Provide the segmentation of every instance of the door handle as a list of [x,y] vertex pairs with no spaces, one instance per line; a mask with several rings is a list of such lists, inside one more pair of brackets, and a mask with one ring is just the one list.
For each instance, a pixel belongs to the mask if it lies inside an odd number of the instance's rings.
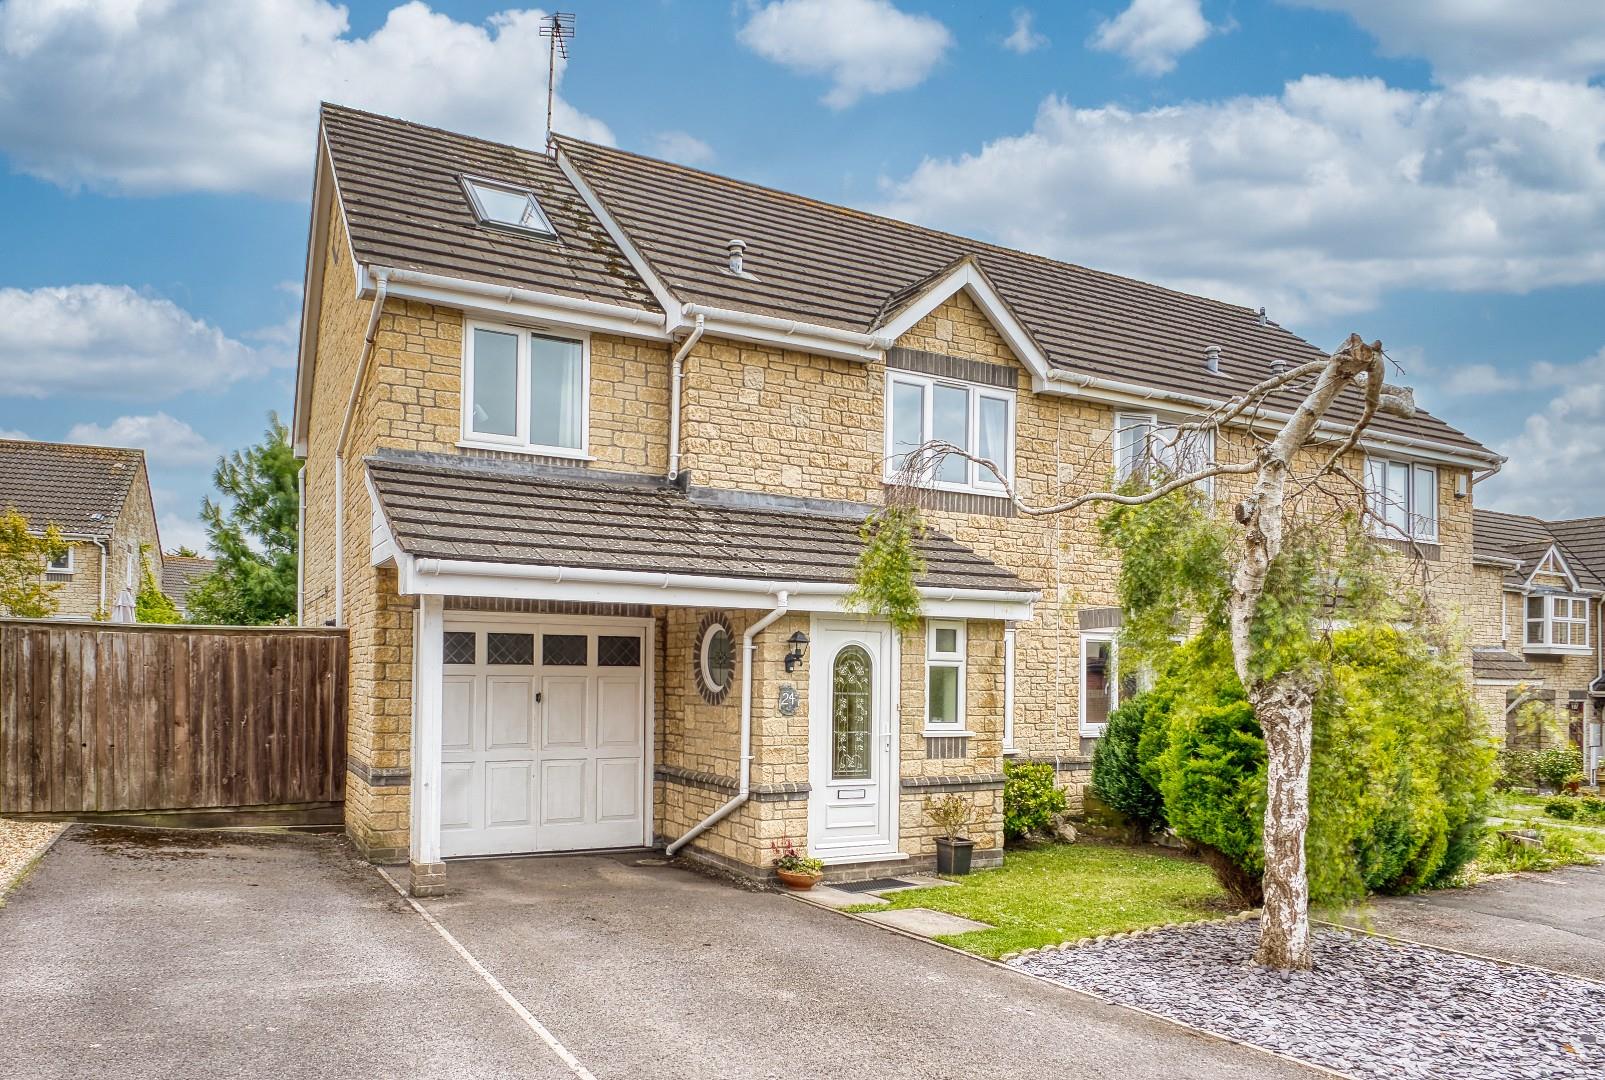
[[534,696],[534,700],[536,704],[542,703],[543,699],[543,695],[541,691],[537,691]]

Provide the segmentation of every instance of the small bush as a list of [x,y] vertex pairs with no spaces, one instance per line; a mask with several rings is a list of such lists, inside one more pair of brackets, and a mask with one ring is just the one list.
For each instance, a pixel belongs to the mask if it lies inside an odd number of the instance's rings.
[[1004,762],[1004,830],[1006,839],[1015,839],[1050,826],[1054,817],[1066,810],[1065,792],[1056,786],[1054,765],[1043,762]]
[[1496,783],[1501,790],[1535,787],[1537,783],[1536,770],[1536,751],[1506,748],[1499,751],[1497,758],[1498,773]]
[[1148,830],[1164,823],[1163,797],[1144,768],[1140,745],[1150,726],[1163,723],[1161,703],[1156,695],[1151,692],[1138,695],[1121,704],[1110,716],[1104,733],[1095,747],[1090,785],[1093,793],[1107,805]]
[[1534,754],[1533,771],[1538,783],[1560,787],[1574,774],[1581,773],[1583,764],[1581,750],[1572,747],[1564,748],[1557,747],[1538,751]]
[[1545,814],[1551,817],[1563,820],[1572,820],[1577,816],[1578,810],[1577,800],[1565,799],[1551,799],[1544,807]]
[[1605,799],[1597,798],[1585,798],[1577,801],[1579,815],[1582,820],[1590,822],[1605,822]]
[[1524,842],[1507,833],[1495,833],[1488,836],[1474,864],[1475,869],[1483,874],[1496,874],[1529,871],[1549,871],[1563,866],[1591,864],[1593,859],[1578,843],[1558,830],[1538,830],[1538,845]]

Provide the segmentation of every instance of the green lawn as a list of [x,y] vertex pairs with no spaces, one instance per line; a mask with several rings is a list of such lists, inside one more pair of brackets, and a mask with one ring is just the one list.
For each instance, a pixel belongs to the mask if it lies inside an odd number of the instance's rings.
[[[939,938],[943,942],[989,958],[1032,947],[1161,924],[1219,917],[1232,910],[1208,869],[1198,860],[1157,851],[1084,843],[1009,850],[1002,868],[974,872],[954,885],[893,893],[887,898],[893,908],[925,907],[992,924],[993,929]],[[886,905],[863,905],[851,911],[885,910]]]

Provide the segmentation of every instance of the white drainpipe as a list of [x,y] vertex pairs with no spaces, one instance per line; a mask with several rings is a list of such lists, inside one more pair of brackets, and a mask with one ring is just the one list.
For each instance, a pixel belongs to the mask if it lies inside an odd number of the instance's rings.
[[679,838],[666,847],[666,854],[672,856],[698,835],[725,818],[748,800],[750,789],[751,749],[752,674],[756,635],[788,612],[788,593],[780,590],[776,595],[777,607],[748,627],[743,636],[742,685],[740,719],[738,792],[735,796]]
[[344,625],[343,610],[344,591],[343,568],[344,470],[344,452],[355,409],[371,356],[378,322],[387,293],[390,271],[382,268],[376,274],[377,285],[373,304],[356,373],[345,411],[335,450],[334,476],[335,530],[335,625]]
[[304,626],[304,569],[306,498],[306,466],[304,462],[297,473],[298,503],[297,567],[297,626]]
[[695,317],[694,328],[675,353],[672,361],[670,421],[668,466],[667,477],[672,482],[677,479],[679,472],[683,365],[692,350],[703,336],[705,327],[705,316],[699,312]]
[[107,593],[107,566],[110,556],[109,546],[107,542],[97,539],[91,539],[100,551],[99,599],[97,612],[109,612],[106,605]]

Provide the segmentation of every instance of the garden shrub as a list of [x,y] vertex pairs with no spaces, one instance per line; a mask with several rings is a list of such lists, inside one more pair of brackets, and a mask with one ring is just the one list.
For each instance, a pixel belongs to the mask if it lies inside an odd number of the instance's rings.
[[1017,839],[1032,832],[1048,828],[1056,815],[1063,813],[1066,807],[1065,792],[1056,786],[1054,765],[1044,762],[1004,762],[1004,831],[1006,839]]
[[1497,756],[1498,774],[1496,785],[1500,790],[1509,790],[1513,788],[1531,788],[1536,786],[1536,751],[1511,748],[1507,747],[1499,751]]
[[1552,785],[1558,788],[1575,775],[1582,773],[1583,761],[1581,751],[1574,747],[1555,747],[1535,752],[1533,760],[1533,773],[1538,783]]
[[1605,821],[1605,800],[1597,797],[1562,797],[1549,800],[1544,807],[1545,814],[1558,819],[1570,821],[1576,819],[1588,822],[1598,822]]
[[1578,800],[1561,798],[1551,800],[1545,804],[1544,811],[1548,816],[1563,820],[1571,820],[1575,818],[1578,812]]
[[1142,760],[1141,741],[1150,728],[1160,728],[1164,720],[1161,697],[1150,691],[1128,699],[1110,714],[1103,736],[1098,741],[1094,751],[1090,784],[1093,793],[1107,805],[1146,829],[1156,828],[1164,823],[1163,800]]

